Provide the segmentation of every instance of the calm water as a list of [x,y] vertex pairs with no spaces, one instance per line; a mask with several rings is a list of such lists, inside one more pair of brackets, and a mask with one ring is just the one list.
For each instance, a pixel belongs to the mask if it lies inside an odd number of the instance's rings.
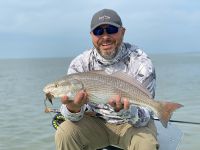
[[[0,94],[1,98],[0,113],[0,150],[55,150],[54,139],[54,129],[51,125],[51,118],[52,116],[43,112],[44,108],[43,99],[44,101],[44,97],[42,90],[45,84],[65,74],[69,63],[70,59],[57,58],[55,59],[18,59],[0,60]],[[157,99],[174,101],[182,103],[185,107],[179,110],[173,115],[173,119],[200,122],[200,57],[200,53],[185,53],[183,54],[158,54],[150,55],[156,68],[157,76],[157,88],[156,97]],[[199,141],[200,137],[200,125],[175,124],[185,133],[180,148],[182,150],[188,150],[199,149],[200,145]]]

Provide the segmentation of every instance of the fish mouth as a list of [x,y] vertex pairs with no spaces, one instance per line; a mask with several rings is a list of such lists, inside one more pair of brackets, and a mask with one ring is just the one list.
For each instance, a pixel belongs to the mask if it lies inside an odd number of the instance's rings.
[[47,100],[52,104],[53,104],[52,101],[52,99],[55,97],[49,92],[47,93],[46,94],[46,100]]

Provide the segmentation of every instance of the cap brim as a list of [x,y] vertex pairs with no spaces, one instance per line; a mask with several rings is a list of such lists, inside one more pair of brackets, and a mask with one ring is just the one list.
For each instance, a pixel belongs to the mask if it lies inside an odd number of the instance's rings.
[[115,26],[119,28],[120,27],[122,27],[120,25],[115,23],[109,22],[102,22],[96,25],[92,28],[91,27],[91,31],[92,31],[97,27],[101,25],[106,25],[106,24]]

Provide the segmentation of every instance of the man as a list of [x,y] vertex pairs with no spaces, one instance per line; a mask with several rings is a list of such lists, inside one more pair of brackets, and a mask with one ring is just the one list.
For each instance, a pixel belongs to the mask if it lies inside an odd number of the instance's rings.
[[[124,99],[122,104],[120,96],[112,97],[111,98],[106,105],[99,105],[87,101],[87,93],[84,91],[80,91],[75,97],[74,101],[69,101],[66,96],[61,99],[62,103],[61,110],[62,115],[66,118],[66,121],[62,123],[56,132],[55,138],[57,150],[93,150],[111,145],[115,145],[123,149],[132,150],[155,150],[159,147],[156,138],[156,127],[150,117],[151,112],[147,108],[130,105],[128,99]],[[155,71],[151,61],[143,51],[137,47],[123,42],[123,38],[125,33],[125,29],[122,25],[122,22],[119,16],[115,11],[108,9],[103,9],[94,14],[91,23],[91,32],[90,32],[94,48],[84,52],[78,56],[72,61],[68,70],[68,74],[79,72],[85,72],[95,70],[103,70],[111,72],[111,73],[119,71],[124,72],[136,79],[145,87],[147,88],[154,98],[155,92]],[[89,113],[92,115],[85,115]]]

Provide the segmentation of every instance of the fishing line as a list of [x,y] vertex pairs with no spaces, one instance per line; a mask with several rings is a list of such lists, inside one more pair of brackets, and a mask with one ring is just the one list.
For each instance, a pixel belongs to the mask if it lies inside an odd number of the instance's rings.
[[[169,122],[181,123],[185,124],[189,124],[200,125],[200,123],[198,122],[192,122],[188,121],[174,120],[169,120]],[[160,119],[155,118],[151,118],[154,120],[160,121],[158,120]]]
[[53,115],[51,113],[50,109],[47,104],[46,101],[46,99],[44,99],[45,110],[46,114],[48,109],[49,111],[49,113],[52,119],[53,119]]
[[[57,128],[55,128],[54,124],[53,126],[53,121],[56,116],[56,118],[60,118],[60,116],[58,114],[61,112],[57,109],[53,109],[48,107],[46,99],[44,99],[45,111],[46,113],[50,113],[49,114],[52,119],[52,123],[53,127],[57,130]],[[59,126],[62,131],[64,132],[64,129],[60,126]],[[56,113],[57,115],[58,116],[55,115],[54,117],[52,113]],[[64,121],[62,117],[61,119]]]

